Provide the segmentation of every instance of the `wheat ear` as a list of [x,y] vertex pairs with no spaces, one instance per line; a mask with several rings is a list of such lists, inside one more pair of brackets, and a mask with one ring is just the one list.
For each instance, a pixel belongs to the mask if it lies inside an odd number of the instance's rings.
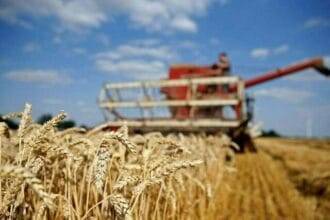
[[22,118],[18,129],[18,133],[17,134],[18,138],[21,138],[26,134],[28,126],[31,124],[32,120],[31,111],[32,113],[32,108],[31,104],[27,103],[25,104],[25,108],[22,114]]
[[22,116],[22,112],[11,112],[13,113],[9,113],[1,117],[4,119],[4,120],[16,118],[21,118]]
[[99,148],[94,166],[94,177],[93,181],[96,187],[97,191],[101,194],[102,194],[105,177],[106,175],[105,176],[108,166],[108,161],[109,161],[111,157],[111,153],[109,147],[110,142],[104,139],[101,143]]
[[127,199],[125,198],[120,194],[112,194],[109,199],[110,203],[113,207],[116,213],[120,216],[125,216],[123,217],[129,216],[129,212],[128,214],[129,208],[129,203]]
[[125,134],[117,132],[111,132],[107,134],[106,133],[106,138],[111,139],[118,141],[122,144],[132,153],[136,153],[137,146],[133,143],[128,140]]
[[63,120],[66,116],[66,113],[62,112],[47,122],[41,127],[32,135],[31,136],[24,145],[24,147],[22,151],[17,155],[17,158],[21,160],[26,160],[25,156],[28,155],[26,154],[32,150],[36,152],[42,150],[42,147],[44,147],[43,143],[47,137],[47,135],[50,131],[56,127],[59,122]]

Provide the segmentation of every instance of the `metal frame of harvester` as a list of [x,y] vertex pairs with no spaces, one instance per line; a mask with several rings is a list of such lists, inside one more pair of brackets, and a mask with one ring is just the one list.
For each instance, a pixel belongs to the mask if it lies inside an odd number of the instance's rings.
[[[201,128],[204,130],[214,130],[228,128],[234,128],[239,126],[241,121],[245,119],[245,115],[243,110],[245,99],[244,81],[235,75],[230,77],[196,78],[171,80],[149,81],[125,83],[108,83],[104,85],[101,91],[99,99],[99,106],[105,110],[105,116],[107,120],[114,119],[111,123],[112,127],[121,126],[125,124],[130,127],[137,129],[172,130],[197,130]],[[231,119],[209,117],[200,118],[196,117],[196,109],[206,107],[224,107],[229,105],[237,110],[236,118]],[[146,117],[146,111],[152,116],[155,107],[189,107],[189,117],[183,119],[169,118],[154,118]],[[179,89],[183,88],[187,89],[188,95],[186,99],[178,100],[154,100],[150,94],[149,90],[155,88],[161,89],[170,87]],[[208,85],[222,86],[225,85],[237,85],[238,90],[225,97],[220,97],[216,95],[204,96],[202,98],[198,96],[198,87]],[[121,90],[126,90],[128,89],[141,89],[143,92],[143,97],[139,100],[131,100],[129,101],[122,99]],[[137,108],[140,115],[138,118],[125,118],[115,109],[119,108]]]
[[[178,131],[183,132],[187,131],[192,132],[213,132],[222,131],[228,133],[237,142],[242,146],[242,151],[246,145],[253,149],[253,144],[246,131],[248,123],[252,117],[250,107],[250,99],[246,95],[246,89],[265,82],[295,73],[310,68],[314,68],[324,75],[328,77],[330,72],[329,63],[329,58],[313,58],[285,67],[277,69],[247,80],[244,80],[237,76],[212,76],[212,68],[209,66],[179,65],[171,66],[169,73],[169,79],[153,81],[148,81],[117,83],[105,83],[102,88],[100,93],[98,102],[100,107],[103,111],[105,117],[108,122],[105,127],[114,129],[126,124],[132,130],[136,132],[160,131],[167,132]],[[161,116],[156,116],[160,108],[164,108],[168,109],[167,117]],[[135,109],[135,113],[134,117],[125,116],[125,109]],[[232,110],[231,117],[224,115],[224,108]],[[130,91],[134,98],[129,99],[125,96],[125,92]],[[155,90],[159,92],[155,96]]]

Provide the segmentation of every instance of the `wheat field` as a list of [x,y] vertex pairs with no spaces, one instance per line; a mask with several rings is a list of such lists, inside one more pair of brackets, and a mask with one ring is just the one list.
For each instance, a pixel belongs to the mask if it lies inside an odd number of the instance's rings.
[[[143,135],[131,134],[125,125],[116,131],[103,131],[101,126],[88,131],[81,128],[73,128],[62,131],[57,130],[56,125],[67,116],[63,111],[42,126],[34,123],[31,116],[32,106],[27,104],[22,112],[7,114],[4,118],[17,118],[20,122],[18,131],[10,130],[5,123],[0,122],[0,219],[316,219],[326,219],[328,212],[327,203],[313,194],[314,198],[307,197],[303,192],[304,187],[299,186],[299,176],[294,176],[289,172],[296,172],[291,164],[295,164],[304,175],[311,176],[309,162],[313,164],[313,158],[308,157],[306,164],[300,162],[307,158],[295,152],[296,147],[292,147],[292,153],[277,140],[257,140],[259,152],[236,155],[229,149],[233,144],[228,136],[220,133],[216,135],[195,134],[185,135],[178,133],[169,134],[165,136],[157,132],[148,133]],[[326,178],[326,167],[322,167],[319,178]],[[318,151],[328,147],[318,148],[314,146],[306,149]],[[329,163],[329,157],[323,156],[322,162]]]

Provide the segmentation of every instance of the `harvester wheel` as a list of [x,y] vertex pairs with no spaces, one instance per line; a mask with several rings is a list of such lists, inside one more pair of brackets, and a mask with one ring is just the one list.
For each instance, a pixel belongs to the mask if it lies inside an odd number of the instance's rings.
[[249,152],[251,152],[256,153],[257,151],[255,144],[252,138],[249,134],[245,133],[244,134],[244,143],[241,144],[243,144],[245,149]]
[[252,138],[251,137],[245,130],[242,130],[239,132],[236,131],[232,133],[232,140],[239,145],[240,149],[237,151],[236,149],[236,152],[242,152],[240,153],[249,152],[257,152],[257,150]]

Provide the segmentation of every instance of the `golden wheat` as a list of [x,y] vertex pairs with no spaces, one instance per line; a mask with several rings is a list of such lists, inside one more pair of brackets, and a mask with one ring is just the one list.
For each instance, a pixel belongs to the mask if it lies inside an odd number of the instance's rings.
[[5,124],[1,124],[0,155],[1,176],[0,185],[1,217],[29,219],[137,219],[162,219],[166,218],[185,219],[191,219],[200,216],[215,219],[220,210],[213,204],[219,199],[215,193],[221,188],[223,175],[226,171],[225,155],[230,142],[222,136],[191,135],[171,134],[164,136],[159,131],[143,135],[130,135],[127,126],[123,126],[116,131],[103,131],[107,126],[100,126],[88,132],[84,129],[74,128],[59,132],[56,127],[67,115],[63,112],[59,114],[41,126],[34,123],[31,117],[31,105],[27,104],[22,113],[11,115],[22,119],[18,131],[9,131]]
[[46,205],[50,208],[54,208],[53,200],[54,196],[51,195],[46,192],[42,184],[41,180],[35,177],[36,176],[29,171],[28,170],[21,167],[7,165],[5,166],[1,166],[0,169],[0,175],[2,178],[7,177],[12,177],[17,179],[21,179],[29,185],[38,196],[40,198],[44,201],[45,205]]

